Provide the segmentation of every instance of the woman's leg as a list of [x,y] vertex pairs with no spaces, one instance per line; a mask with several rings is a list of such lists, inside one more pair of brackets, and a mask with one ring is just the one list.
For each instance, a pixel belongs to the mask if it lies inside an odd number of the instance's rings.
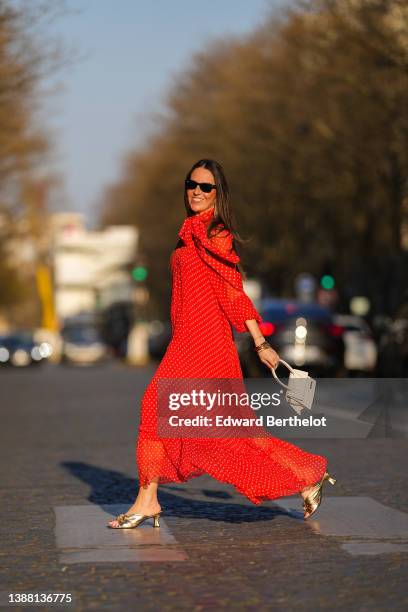
[[[153,479],[149,485],[139,488],[139,491],[134,503],[132,505],[126,512],[126,514],[137,514],[150,516],[156,514],[161,511],[161,507],[158,501],[157,495],[158,487],[158,479]],[[108,523],[116,528],[118,524],[115,518]]]

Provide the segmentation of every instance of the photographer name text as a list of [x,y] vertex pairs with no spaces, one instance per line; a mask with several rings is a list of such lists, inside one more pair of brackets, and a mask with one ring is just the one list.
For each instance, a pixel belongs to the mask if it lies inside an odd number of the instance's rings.
[[252,418],[241,418],[228,415],[218,415],[213,417],[198,415],[191,418],[181,417],[177,415],[173,415],[168,418],[169,425],[173,427],[257,427],[261,426],[276,427],[327,427],[326,416],[318,417],[312,415],[305,417],[292,416],[285,418],[277,418],[273,415],[260,416]]

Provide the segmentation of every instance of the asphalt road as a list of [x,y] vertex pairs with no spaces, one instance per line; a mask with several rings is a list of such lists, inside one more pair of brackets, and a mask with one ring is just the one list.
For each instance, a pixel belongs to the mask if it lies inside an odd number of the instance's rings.
[[[118,363],[94,368],[79,368],[46,366],[35,370],[0,370],[1,424],[1,542],[0,603],[11,593],[71,593],[75,602],[70,610],[200,610],[229,608],[240,610],[407,610],[408,490],[406,483],[407,437],[377,431],[362,440],[349,438],[292,440],[307,450],[328,456],[329,469],[338,478],[337,485],[325,487],[323,502],[314,519],[304,521],[300,512],[300,499],[292,497],[254,507],[232,488],[205,477],[161,487],[160,500],[164,510],[162,528],[156,531],[149,526],[125,533],[107,529],[105,524],[112,514],[131,505],[137,490],[135,453],[139,400],[156,366],[134,370]],[[34,608],[53,610],[56,605],[48,604]]]

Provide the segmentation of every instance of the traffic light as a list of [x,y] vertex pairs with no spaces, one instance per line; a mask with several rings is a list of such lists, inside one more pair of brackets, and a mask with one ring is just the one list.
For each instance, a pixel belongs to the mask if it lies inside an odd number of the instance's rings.
[[148,273],[147,268],[143,266],[137,266],[132,269],[131,274],[132,277],[134,281],[140,282],[144,281],[147,277]]
[[334,277],[332,275],[328,274],[324,274],[321,278],[320,280],[320,284],[322,288],[326,290],[330,290],[334,289],[335,283]]

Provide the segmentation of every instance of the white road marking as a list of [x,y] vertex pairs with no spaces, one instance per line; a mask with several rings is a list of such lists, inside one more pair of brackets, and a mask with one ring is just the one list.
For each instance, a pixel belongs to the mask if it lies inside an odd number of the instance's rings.
[[180,548],[166,523],[164,519],[160,517],[160,528],[152,528],[152,519],[133,529],[110,529],[106,524],[118,514],[126,511],[129,505],[114,504],[101,507],[97,505],[67,506],[58,506],[54,508],[56,517],[56,542],[60,552],[59,561],[63,564],[81,563],[85,562],[94,563],[156,561],[183,561],[187,559],[186,553]]
[[[369,497],[325,497],[323,492],[322,502],[315,514],[304,522],[314,531],[321,535],[347,540],[342,542],[342,549],[353,555],[368,554],[373,555],[378,554],[400,552],[408,552],[408,514],[384,505]],[[275,503],[293,515],[303,520],[302,502],[301,498],[286,498]]]

